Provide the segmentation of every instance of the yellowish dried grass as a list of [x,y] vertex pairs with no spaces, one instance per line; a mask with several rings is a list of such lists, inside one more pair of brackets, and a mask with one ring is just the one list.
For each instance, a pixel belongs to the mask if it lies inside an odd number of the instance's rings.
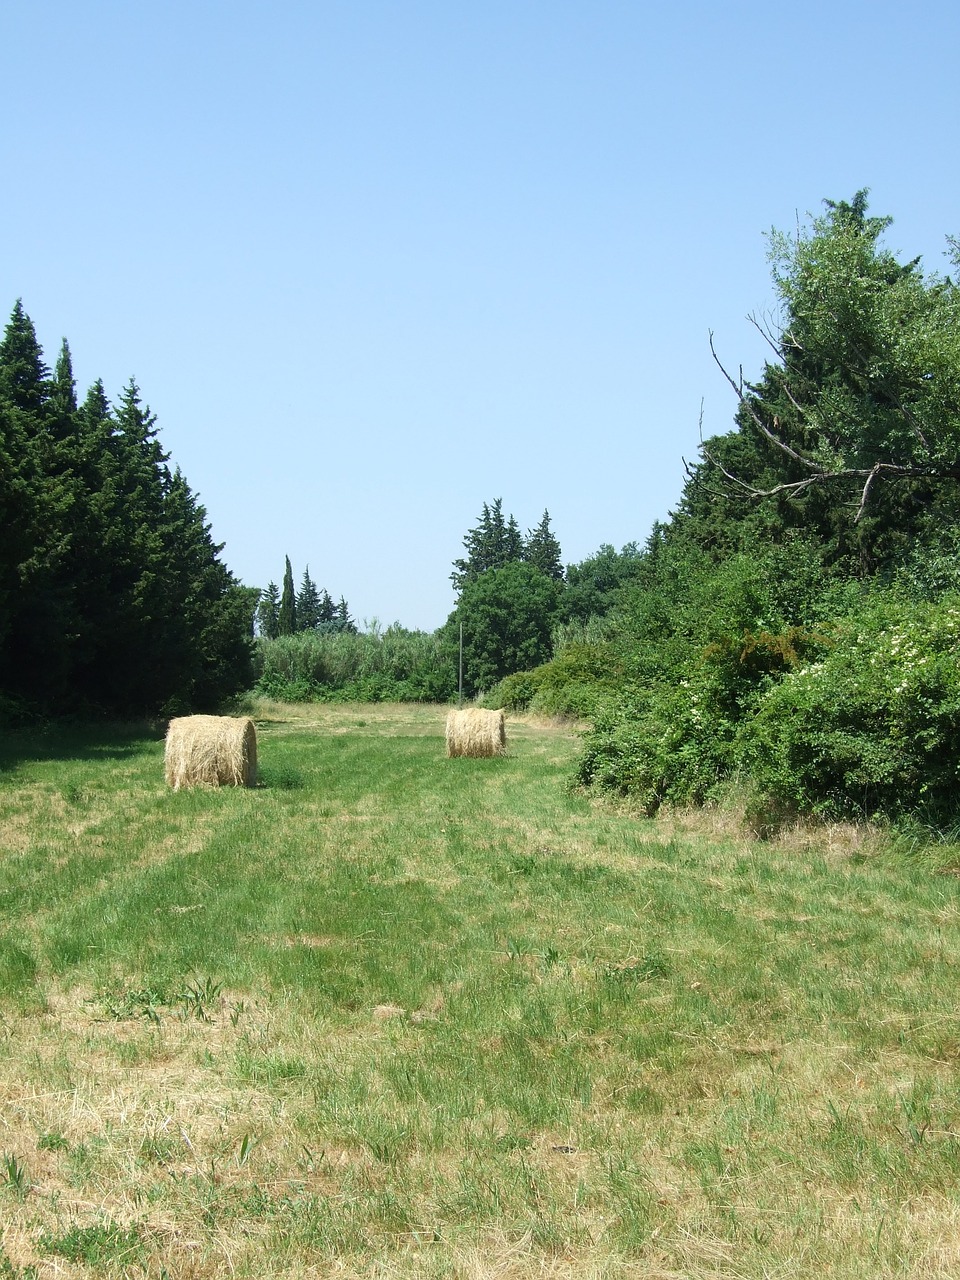
[[502,710],[489,710],[478,708],[468,708],[459,710],[452,710],[448,715],[446,723],[446,757],[463,757],[484,758],[504,755],[506,750],[505,716]]
[[255,726],[250,718],[242,718],[196,715],[171,719],[167,732],[165,752],[165,776],[167,784],[174,790],[206,785],[254,787],[257,775],[257,743]]

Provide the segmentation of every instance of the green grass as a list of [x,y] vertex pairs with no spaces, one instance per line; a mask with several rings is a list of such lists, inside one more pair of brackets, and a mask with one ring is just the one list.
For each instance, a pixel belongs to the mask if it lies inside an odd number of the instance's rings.
[[837,830],[762,845],[736,836],[714,815],[647,820],[593,804],[567,787],[577,740],[560,728],[511,722],[505,760],[445,760],[442,712],[426,707],[263,708],[258,730],[263,784],[256,789],[170,793],[162,783],[162,741],[145,730],[9,736],[0,751],[0,1274],[189,1276],[585,1277],[947,1276],[960,1273],[959,883],[919,856],[903,857]]

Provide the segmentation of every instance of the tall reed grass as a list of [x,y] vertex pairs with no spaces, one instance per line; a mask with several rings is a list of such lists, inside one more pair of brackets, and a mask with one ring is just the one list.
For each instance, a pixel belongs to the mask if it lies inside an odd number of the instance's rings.
[[256,691],[266,696],[295,701],[417,701],[444,702],[457,692],[456,656],[443,643],[438,634],[406,630],[396,625],[383,629],[373,622],[365,632],[304,632],[272,640],[259,638],[255,657]]

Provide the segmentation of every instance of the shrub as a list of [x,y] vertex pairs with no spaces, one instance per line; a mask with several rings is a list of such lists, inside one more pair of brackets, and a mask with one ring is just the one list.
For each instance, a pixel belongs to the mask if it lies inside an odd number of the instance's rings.
[[676,685],[660,685],[648,690],[634,688],[605,703],[598,711],[593,729],[586,737],[577,772],[578,783],[635,796],[650,815],[667,799],[703,803],[730,772],[735,727],[710,706],[707,684],[684,680]]
[[611,647],[603,641],[592,642],[578,637],[584,635],[584,628],[559,628],[555,635],[555,643],[559,640],[556,654],[550,661],[533,669],[507,676],[496,685],[487,698],[490,704],[516,711],[531,711],[546,715],[591,719],[602,701],[611,696],[620,683],[619,663]]
[[960,773],[960,595],[952,594],[935,603],[911,601],[897,592],[877,596],[859,615],[838,625],[832,647],[817,661],[803,666],[766,691],[755,715],[743,726],[739,751],[763,797],[799,811],[835,816],[888,816],[923,813],[935,822],[949,819],[958,809],[957,789]]

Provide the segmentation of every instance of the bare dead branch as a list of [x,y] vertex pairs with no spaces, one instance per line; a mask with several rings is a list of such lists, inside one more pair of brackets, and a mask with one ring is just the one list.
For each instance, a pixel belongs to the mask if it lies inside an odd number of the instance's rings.
[[755,315],[751,313],[746,317],[749,321],[769,346],[778,359],[782,358],[782,351],[780,347],[766,327],[759,322]]
[[960,479],[960,467],[943,469],[907,466],[889,463],[876,463],[872,468],[842,468],[832,471],[824,471],[797,481],[784,482],[766,489],[761,489],[748,484],[731,473],[705,448],[704,457],[731,483],[739,489],[758,499],[782,495],[799,497],[810,488],[839,481],[864,480],[864,485],[854,523],[858,523],[865,513],[868,499],[875,480],[882,474],[897,479]]
[[858,524],[865,512],[870,490],[878,474],[879,463],[870,470],[863,487],[860,503],[854,520],[854,524]]
[[769,441],[799,464],[818,474],[825,474],[824,469],[795,450],[768,428],[742,390],[742,370],[740,386],[738,386],[717,356],[711,331],[709,338],[711,353],[716,364],[761,432]]

